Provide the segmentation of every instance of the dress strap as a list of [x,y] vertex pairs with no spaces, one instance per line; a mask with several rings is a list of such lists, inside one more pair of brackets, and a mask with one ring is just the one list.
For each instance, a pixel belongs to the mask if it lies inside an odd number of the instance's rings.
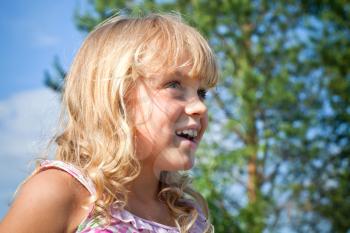
[[52,168],[54,168],[62,170],[68,173],[75,178],[88,190],[92,197],[96,195],[96,191],[93,183],[90,178],[86,176],[77,168],[71,164],[67,163],[57,160],[43,160],[40,164],[39,168],[33,173],[36,174],[42,171]]

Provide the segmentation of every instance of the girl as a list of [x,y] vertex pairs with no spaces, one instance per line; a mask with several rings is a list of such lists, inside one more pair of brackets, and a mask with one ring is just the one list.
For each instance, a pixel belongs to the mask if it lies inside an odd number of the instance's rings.
[[133,18],[119,16],[113,17],[97,27],[87,38],[78,52],[67,77],[63,96],[64,116],[62,120],[64,128],[54,139],[57,144],[56,161],[43,160],[31,177],[22,185],[12,206],[0,226],[0,232],[14,233],[29,232],[85,232],[191,232],[196,233],[214,231],[207,218],[208,214],[206,203],[202,197],[189,186],[188,178],[178,171],[191,169],[194,164],[194,154],[207,126],[207,110],[204,100],[207,89],[215,85],[218,77],[216,63],[213,53],[204,39],[195,29],[183,23],[177,15],[153,14],[145,17]]

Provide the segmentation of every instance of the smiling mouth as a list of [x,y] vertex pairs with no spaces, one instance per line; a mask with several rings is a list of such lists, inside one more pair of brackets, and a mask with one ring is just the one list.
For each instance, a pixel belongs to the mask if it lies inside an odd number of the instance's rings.
[[197,136],[197,131],[195,130],[183,130],[181,131],[176,131],[176,135],[182,138],[189,140],[193,142],[196,142],[195,139]]
[[194,142],[194,137],[192,137],[188,135],[176,135],[182,138],[185,138],[186,139]]

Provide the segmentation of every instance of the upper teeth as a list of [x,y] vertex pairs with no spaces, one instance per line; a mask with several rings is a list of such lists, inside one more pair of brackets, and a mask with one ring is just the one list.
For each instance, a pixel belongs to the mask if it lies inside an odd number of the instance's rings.
[[185,134],[190,136],[192,137],[196,137],[197,135],[197,130],[191,129],[187,130],[182,130],[182,131],[180,130],[176,131],[176,134],[181,135],[181,134]]

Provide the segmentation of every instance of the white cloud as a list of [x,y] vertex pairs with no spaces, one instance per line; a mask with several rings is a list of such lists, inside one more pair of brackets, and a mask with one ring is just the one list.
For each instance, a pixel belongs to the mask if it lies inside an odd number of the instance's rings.
[[59,112],[59,96],[49,89],[44,88],[18,93],[6,99],[0,101],[0,220],[4,214],[18,184],[30,173],[29,162],[34,160],[45,147],[48,141],[53,135],[56,128]]
[[43,32],[39,32],[35,34],[34,35],[34,41],[35,45],[39,46],[40,47],[47,47],[54,46],[58,44],[59,44],[60,40],[61,39],[57,37],[49,34],[47,34]]
[[19,157],[28,156],[37,150],[35,146],[52,136],[58,118],[59,110],[59,96],[48,89],[45,88],[18,93],[7,99],[0,101],[0,127],[1,131],[0,138],[0,155]]

